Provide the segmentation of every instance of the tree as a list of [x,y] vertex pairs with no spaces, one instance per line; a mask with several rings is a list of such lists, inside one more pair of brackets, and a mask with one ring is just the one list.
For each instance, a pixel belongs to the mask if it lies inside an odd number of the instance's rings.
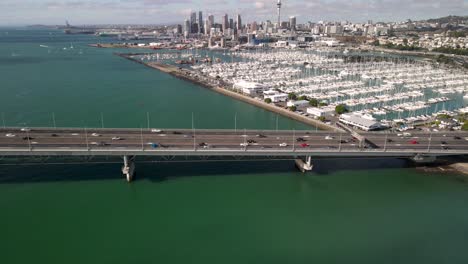
[[289,93],[288,98],[291,100],[296,100],[297,99],[297,95],[294,93]]
[[266,103],[271,104],[272,102],[273,101],[269,98],[267,98],[263,101]]
[[317,107],[319,103],[317,99],[313,98],[311,100],[310,98],[309,104],[310,106]]
[[318,117],[318,120],[322,122],[325,122],[326,120],[327,119],[323,116],[319,116],[321,117]]
[[289,107],[289,110],[295,112],[297,110],[296,106],[293,106]]
[[320,102],[319,105],[320,107],[327,106],[329,105],[325,102]]
[[301,96],[297,99],[300,100],[307,100],[307,96],[303,95],[304,96]]
[[349,111],[348,110],[345,105],[341,104],[342,105],[337,105],[335,108],[335,112],[340,115],[345,113]]
[[468,131],[468,122],[465,122],[462,127],[462,130],[467,131]]

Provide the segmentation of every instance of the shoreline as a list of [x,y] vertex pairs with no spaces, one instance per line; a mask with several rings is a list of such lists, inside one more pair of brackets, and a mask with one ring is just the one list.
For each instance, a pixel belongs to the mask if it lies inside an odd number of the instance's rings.
[[312,119],[290,111],[290,110],[281,108],[274,105],[263,102],[251,97],[231,91],[222,87],[208,83],[192,75],[193,71],[186,69],[179,69],[178,67],[166,64],[151,62],[153,63],[146,63],[132,57],[139,54],[131,53],[129,54],[115,53],[115,55],[160,71],[171,75],[175,77],[201,86],[221,94],[266,110],[275,113],[302,123],[308,125],[327,131],[344,131],[341,129],[332,125],[326,124],[318,120]]

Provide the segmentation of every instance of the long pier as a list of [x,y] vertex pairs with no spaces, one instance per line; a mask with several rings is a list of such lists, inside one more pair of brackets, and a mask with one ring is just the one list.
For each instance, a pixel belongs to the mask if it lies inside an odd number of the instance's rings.
[[239,130],[161,129],[104,129],[72,128],[2,128],[0,132],[0,156],[119,156],[123,158],[124,164],[122,171],[126,176],[128,181],[132,180],[135,169],[134,156],[162,156],[171,157],[180,156],[189,157],[193,156],[206,157],[216,156],[221,157],[288,157],[295,158],[299,169],[303,171],[309,171],[313,169],[312,158],[317,157],[350,157],[354,158],[387,157],[409,158],[416,162],[431,162],[441,156],[461,156],[468,155],[468,132],[413,133],[404,135],[395,133],[373,132],[361,133],[359,138],[348,132],[306,131]]

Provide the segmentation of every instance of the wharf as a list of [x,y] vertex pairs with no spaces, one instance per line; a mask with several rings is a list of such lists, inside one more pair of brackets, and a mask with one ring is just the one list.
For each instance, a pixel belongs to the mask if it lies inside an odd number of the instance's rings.
[[218,85],[210,83],[207,78],[201,79],[193,71],[175,66],[156,62],[150,62],[146,63],[134,58],[133,56],[138,54],[115,54],[119,56],[160,71],[173,75],[174,77],[188,81],[207,88],[211,90],[219,93],[250,104],[281,115],[305,124],[320,128],[322,130],[343,132],[342,129],[332,125],[326,124],[318,120],[312,119],[286,109],[270,104],[264,102],[248,96],[227,89]]

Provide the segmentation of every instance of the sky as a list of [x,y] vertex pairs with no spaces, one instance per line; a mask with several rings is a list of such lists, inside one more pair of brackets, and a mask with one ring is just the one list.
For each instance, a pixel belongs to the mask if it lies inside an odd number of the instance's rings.
[[[64,24],[67,19],[72,25],[89,24],[171,24],[175,23],[182,24],[191,11],[203,11],[205,18],[208,13],[215,15],[215,21],[219,22],[225,12],[232,18],[239,13],[246,22],[271,20],[276,21],[276,0],[0,0],[0,25],[19,25],[42,24],[53,25]],[[468,0],[444,0],[440,1],[432,0],[283,0],[282,17],[285,22],[289,16],[296,16],[298,22],[317,21],[343,21],[364,22],[368,20],[379,21],[402,21],[408,19],[415,20],[440,17],[450,15],[468,15]]]

